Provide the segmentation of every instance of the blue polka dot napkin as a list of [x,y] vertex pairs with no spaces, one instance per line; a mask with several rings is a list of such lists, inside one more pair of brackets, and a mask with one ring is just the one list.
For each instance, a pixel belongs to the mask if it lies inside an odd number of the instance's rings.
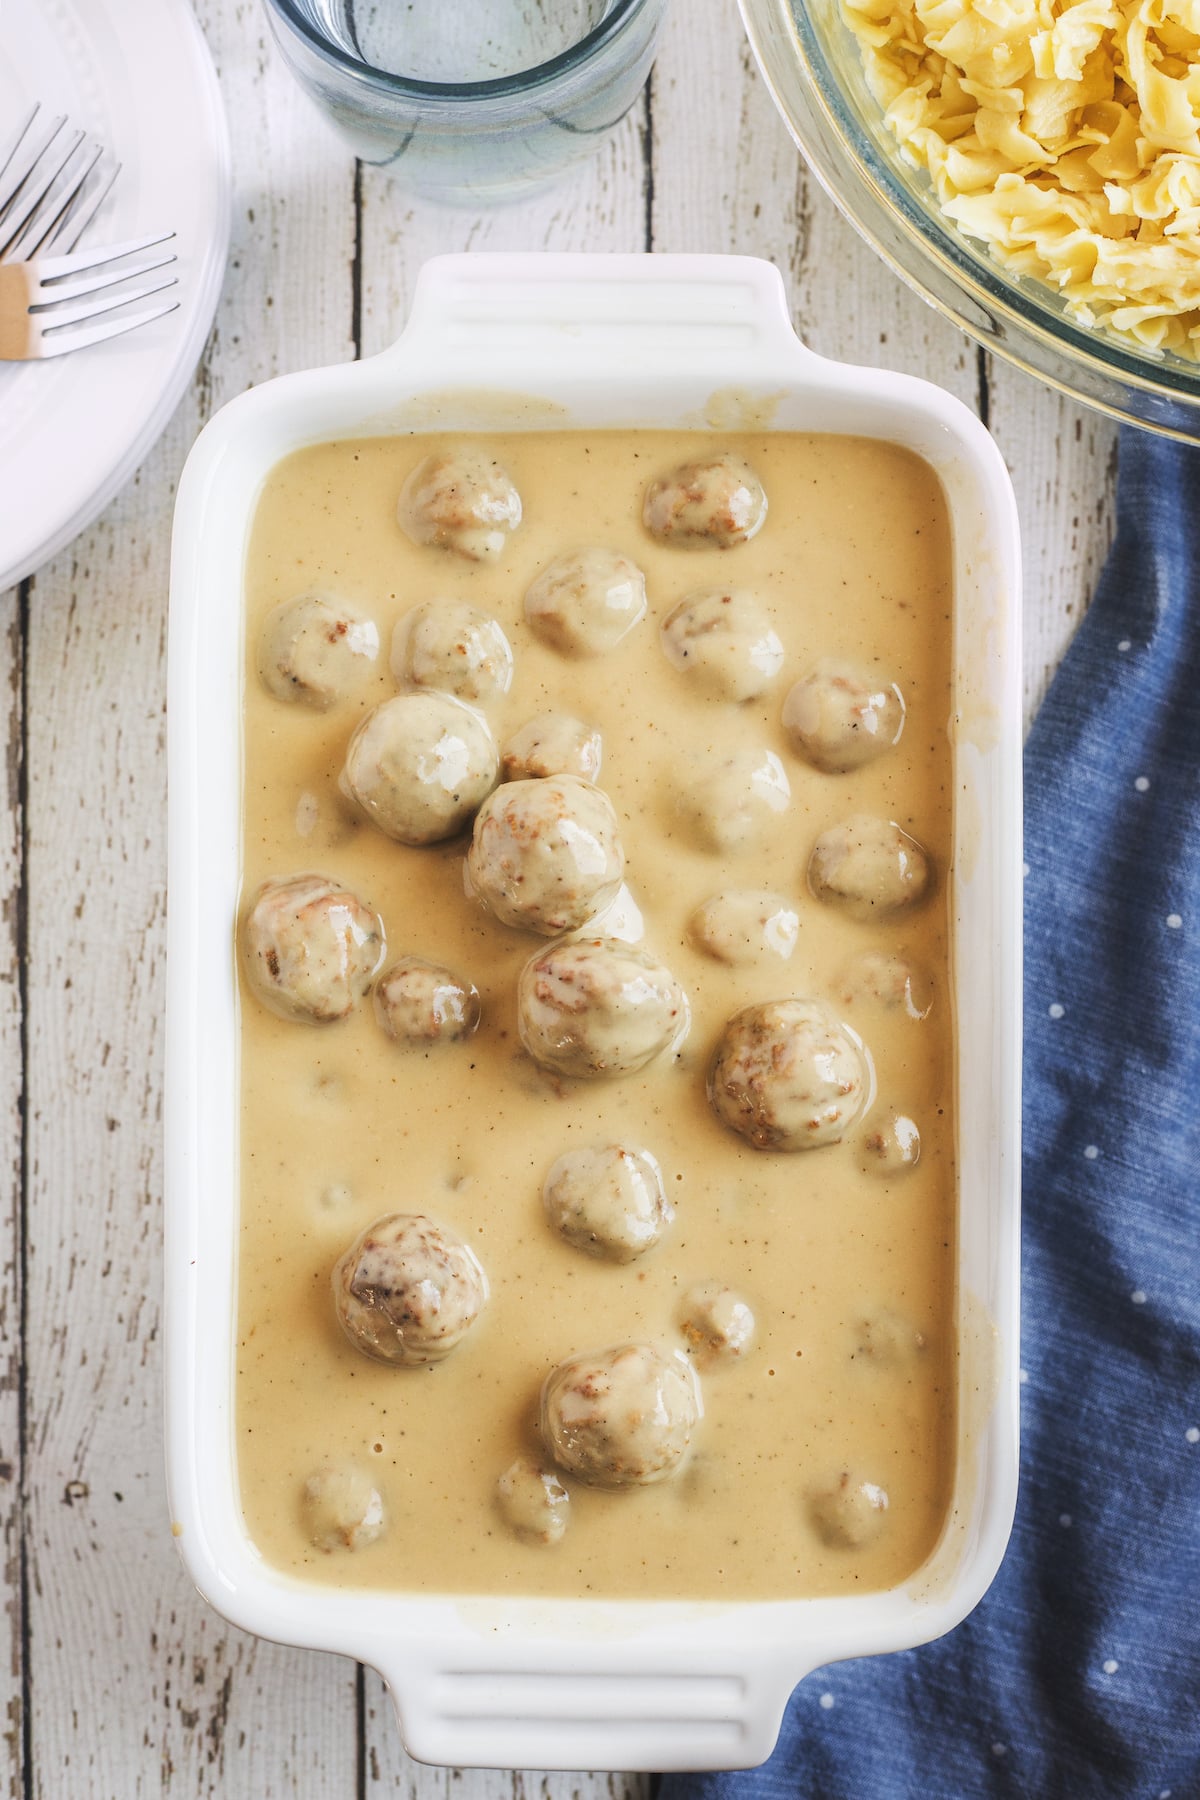
[[1200,1800],[1200,451],[1127,429],[1121,435],[1117,535],[1094,601],[1044,704],[1025,752],[1026,918],[1022,1455],[1020,1496],[1011,1547],[991,1592],[959,1629],[920,1650],[825,1667],[794,1693],[776,1755],[757,1772],[663,1778],[664,1800]]

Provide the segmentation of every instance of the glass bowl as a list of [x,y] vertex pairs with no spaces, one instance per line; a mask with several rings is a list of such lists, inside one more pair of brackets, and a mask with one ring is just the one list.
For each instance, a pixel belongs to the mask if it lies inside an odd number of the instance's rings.
[[1051,286],[1007,273],[942,214],[927,174],[906,164],[867,83],[858,45],[840,13],[839,0],[739,0],[745,26],[767,87],[812,170],[845,216],[908,285],[982,344],[1071,397],[1115,417],[1185,441],[1200,441],[1200,365],[1170,352],[1140,352],[1103,330],[1090,330],[1070,319]]

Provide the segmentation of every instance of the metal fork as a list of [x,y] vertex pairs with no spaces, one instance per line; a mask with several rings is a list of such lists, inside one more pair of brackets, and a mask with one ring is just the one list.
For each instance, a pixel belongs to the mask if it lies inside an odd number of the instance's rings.
[[175,285],[175,275],[147,284],[142,278],[175,262],[174,251],[138,261],[130,260],[171,240],[171,232],[86,251],[74,249],[110,191],[120,166],[104,169],[102,146],[79,131],[64,131],[66,116],[38,125],[42,108],[35,104],[0,157],[0,361],[48,357],[114,337],[176,310],[177,299],[131,312],[127,308]]

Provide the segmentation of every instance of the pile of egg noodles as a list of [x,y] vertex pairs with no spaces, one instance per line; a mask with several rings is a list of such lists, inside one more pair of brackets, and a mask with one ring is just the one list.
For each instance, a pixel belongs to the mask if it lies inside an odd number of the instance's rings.
[[863,50],[868,82],[907,158],[929,172],[943,211],[1012,273],[1036,277],[1060,291],[1069,315],[1087,327],[1102,326],[1132,341],[1139,350],[1200,358],[1200,0],[843,0],[846,16]]

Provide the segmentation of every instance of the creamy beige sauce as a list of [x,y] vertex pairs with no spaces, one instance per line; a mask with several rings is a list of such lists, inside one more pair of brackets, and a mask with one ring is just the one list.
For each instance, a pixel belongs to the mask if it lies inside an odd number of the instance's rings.
[[[396,497],[410,468],[442,440],[429,436],[336,443],[299,452],[271,474],[256,512],[246,574],[245,886],[315,868],[351,885],[384,916],[390,961],[408,951],[444,964],[478,984],[484,1019],[475,1038],[426,1050],[391,1044],[365,1003],[350,1020],[323,1029],[277,1019],[243,988],[237,1448],[248,1531],[270,1564],[322,1583],[453,1592],[711,1598],[812,1596],[893,1586],[928,1557],[945,1520],[953,1471],[954,1122],[948,932],[951,838],[949,523],[937,477],[908,452],[872,441],[774,434],[577,433],[489,435],[524,499],[524,520],[496,564],[411,545],[395,524]],[[439,596],[466,598],[501,620],[516,654],[512,691],[486,711],[498,741],[548,707],[573,712],[603,729],[601,784],[615,804],[646,939],[688,989],[694,1018],[682,1055],[620,1080],[564,1083],[538,1071],[517,1040],[514,989],[520,966],[547,941],[495,925],[462,894],[463,840],[423,850],[398,846],[353,813],[336,785],[348,737],[362,712],[396,690],[386,662],[392,625],[412,606]],[[570,1353],[635,1339],[682,1346],[677,1309],[686,1290],[712,1279],[731,1284],[755,1309],[758,1339],[743,1359],[702,1375],[705,1415],[685,1472],[660,1486],[614,1494],[572,1484],[570,1528],[552,1549],[518,1543],[495,1510],[495,1480],[518,1453],[536,1451],[537,1392],[548,1369]],[[756,1152],[717,1123],[705,1099],[705,1072],[723,1022],[742,1005],[795,995],[824,997],[867,1041],[879,1081],[875,1110],[838,1145],[797,1155]],[[369,1361],[343,1337],[331,1306],[330,1269],[351,1240],[380,1214],[424,1211],[464,1236],[488,1270],[493,1297],[467,1341],[439,1366],[400,1370]],[[673,1228],[643,1260],[622,1266],[593,1261],[551,1233],[540,1194],[547,1169],[566,1148],[616,1137],[654,1152],[678,1215]],[[273,699],[255,673],[258,628],[272,606],[312,586],[346,597],[379,623],[383,654],[363,698],[321,714]],[[902,687],[909,713],[900,745],[860,772],[821,775],[790,750],[779,720],[785,693],[819,657],[877,658]],[[657,625],[685,593],[728,581],[760,595],[787,651],[783,672],[763,697],[737,706],[698,694],[661,652]],[[537,642],[523,620],[522,594],[552,557],[590,542],[626,550],[646,572],[650,614],[614,652],[570,662]],[[862,810],[894,818],[934,855],[934,897],[891,923],[861,924],[815,901],[804,880],[809,852],[819,832]],[[727,551],[685,552],[653,543],[640,524],[646,483],[681,460],[727,448],[752,464],[769,494],[769,519],[754,541]],[[770,747],[786,766],[793,799],[764,846],[717,856],[698,847],[675,807],[682,773],[713,747]],[[794,899],[801,924],[791,961],[730,968],[697,951],[686,937],[687,920],[707,897],[727,888],[771,890]],[[370,1548],[328,1555],[306,1542],[299,1506],[303,1481],[331,1458],[361,1464],[382,1492],[389,1526]],[[847,1468],[886,1489],[890,1504],[878,1539],[859,1550],[827,1546],[813,1528],[805,1497]],[[868,948],[902,953],[932,976],[928,1018],[843,999],[845,970]],[[895,1180],[861,1170],[860,1145],[889,1106],[919,1122],[921,1161]],[[854,1353],[863,1320],[896,1314],[927,1342],[898,1367]]]

